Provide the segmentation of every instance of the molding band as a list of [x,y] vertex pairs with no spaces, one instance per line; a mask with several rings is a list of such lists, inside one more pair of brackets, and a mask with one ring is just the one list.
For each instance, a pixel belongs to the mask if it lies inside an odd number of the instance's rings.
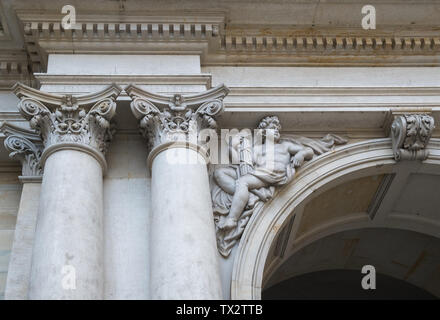
[[42,176],[18,176],[19,180],[22,184],[29,183],[42,183]]
[[102,153],[91,147],[87,145],[78,143],[66,142],[62,142],[64,143],[59,143],[52,145],[48,147],[44,150],[40,162],[44,170],[45,162],[49,156],[57,151],[64,150],[72,150],[81,151],[85,153],[90,155],[96,159],[101,166],[104,175],[107,170],[107,163]]
[[171,149],[176,148],[189,149],[198,152],[203,158],[207,165],[210,161],[207,149],[199,145],[195,144],[191,142],[183,141],[169,141],[171,142],[166,142],[159,145],[153,148],[150,152],[147,159],[147,165],[151,173],[152,171],[152,165],[155,158],[162,152]]

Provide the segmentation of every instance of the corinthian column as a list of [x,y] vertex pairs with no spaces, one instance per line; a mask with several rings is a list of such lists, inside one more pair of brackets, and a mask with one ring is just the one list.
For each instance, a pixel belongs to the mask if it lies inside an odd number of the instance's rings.
[[107,169],[104,154],[111,137],[111,119],[115,113],[116,105],[114,101],[121,89],[113,85],[99,93],[75,97],[69,95],[63,96],[49,94],[18,84],[14,89],[15,94],[20,98],[19,109],[24,118],[29,121],[30,126],[40,134],[44,147],[39,164],[44,170],[33,251],[29,293],[29,299],[103,299],[103,172]]
[[150,240],[151,246],[150,252],[151,270],[150,291],[153,299],[219,299],[223,297],[219,271],[218,258],[207,168],[208,159],[206,148],[199,143],[197,138],[201,130],[207,128],[215,128],[216,124],[214,117],[223,111],[223,99],[229,91],[225,86],[220,86],[204,93],[192,96],[162,96],[150,93],[130,85],[125,90],[133,99],[131,106],[133,113],[140,122],[140,127],[151,148],[147,161],[152,173],[152,214]]

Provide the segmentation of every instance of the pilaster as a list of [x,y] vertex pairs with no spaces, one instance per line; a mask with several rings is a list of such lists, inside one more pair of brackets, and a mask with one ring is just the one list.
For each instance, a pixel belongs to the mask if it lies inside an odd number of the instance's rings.
[[9,153],[10,158],[15,159],[20,161],[22,166],[22,173],[19,178],[23,185],[17,217],[9,265],[5,291],[5,299],[12,300],[22,300],[27,299],[29,290],[31,266],[36,223],[38,211],[43,170],[40,163],[43,146],[40,136],[31,131],[5,122],[0,125],[0,130],[6,137],[4,143],[5,147]]

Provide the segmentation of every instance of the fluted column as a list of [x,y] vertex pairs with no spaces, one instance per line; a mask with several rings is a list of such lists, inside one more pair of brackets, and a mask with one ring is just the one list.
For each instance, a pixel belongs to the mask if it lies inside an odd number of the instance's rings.
[[31,128],[37,131],[41,136],[44,146],[40,162],[44,170],[34,244],[33,252],[29,294],[29,299],[103,299],[103,172],[107,169],[104,155],[112,134],[111,120],[115,112],[116,105],[114,101],[120,90],[117,86],[112,86],[99,93],[75,97],[70,95],[62,96],[48,94],[18,84],[15,88],[16,95],[21,99],[18,107],[23,117],[29,121]]
[[126,90],[133,100],[131,105],[133,113],[140,121],[140,127],[151,148],[147,161],[152,173],[152,210],[150,240],[150,252],[151,270],[150,291],[153,299],[219,299],[223,297],[220,276],[207,168],[208,159],[207,150],[199,141],[198,136],[201,130],[208,128],[214,129],[216,125],[214,117],[223,110],[223,99],[229,91],[226,87],[221,86],[198,95],[190,96],[175,95],[171,97],[152,94],[130,85]]
[[22,184],[22,190],[14,234],[14,236],[8,270],[5,292],[5,299],[10,300],[22,300],[27,299],[29,289],[32,255],[36,221],[37,217],[42,176],[42,169],[40,165],[40,160],[43,147],[42,142],[40,137],[34,133],[7,123],[3,123],[0,129],[6,136],[4,144],[11,158],[20,161],[22,165],[22,173],[19,179]]

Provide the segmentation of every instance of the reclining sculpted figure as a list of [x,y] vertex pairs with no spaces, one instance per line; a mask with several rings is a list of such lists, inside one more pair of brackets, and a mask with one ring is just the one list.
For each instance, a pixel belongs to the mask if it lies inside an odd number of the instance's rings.
[[239,160],[239,164],[225,167],[219,167],[214,171],[212,193],[217,236],[217,242],[220,253],[224,256],[228,256],[233,246],[239,239],[252,213],[274,195],[275,187],[284,185],[293,180],[296,168],[301,166],[306,161],[311,160],[314,156],[329,151],[335,144],[342,144],[347,141],[337,136],[329,135],[320,140],[315,140],[303,137],[294,136],[281,138],[281,125],[277,116],[267,116],[259,122],[256,138],[255,136],[253,145],[250,131],[243,130],[238,134],[233,136],[229,144],[232,157]]

